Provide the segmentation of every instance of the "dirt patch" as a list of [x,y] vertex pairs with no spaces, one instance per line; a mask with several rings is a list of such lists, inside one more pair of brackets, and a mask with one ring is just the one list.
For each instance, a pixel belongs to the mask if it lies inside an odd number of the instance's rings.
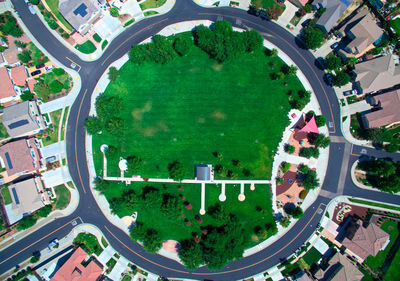
[[216,64],[212,65],[212,68],[216,71],[221,71],[221,70],[223,66],[222,64]]
[[198,117],[200,118],[197,118],[197,122],[201,124],[205,123],[206,119],[202,117]]
[[137,121],[141,121],[144,113],[149,112],[152,108],[152,101],[147,101],[143,107],[137,108],[132,111],[132,115],[135,120]]
[[215,111],[210,115],[217,121],[221,121],[226,119],[226,114],[221,111],[217,110]]
[[161,132],[165,132],[169,130],[167,123],[165,120],[159,120],[155,126],[153,126],[143,127],[138,129],[143,136],[148,137],[154,136],[157,133],[161,131]]
[[200,71],[200,68],[199,67],[195,67],[188,70],[191,72],[196,72]]

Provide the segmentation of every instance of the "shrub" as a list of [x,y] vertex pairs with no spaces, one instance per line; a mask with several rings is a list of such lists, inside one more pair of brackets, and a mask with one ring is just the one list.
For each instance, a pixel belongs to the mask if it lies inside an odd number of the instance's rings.
[[31,52],[28,50],[23,50],[22,52],[17,54],[18,59],[23,63],[28,63],[31,59]]
[[24,91],[21,95],[20,97],[22,101],[29,101],[33,99],[34,95],[29,91]]
[[287,228],[290,224],[290,219],[289,217],[285,217],[281,219],[280,222],[279,222],[282,227]]
[[270,19],[274,20],[278,20],[278,19],[282,14],[284,10],[283,9],[280,5],[274,4],[274,5],[268,8],[267,11],[267,15]]
[[284,173],[285,173],[290,169],[291,165],[291,164],[286,162],[282,162],[281,164],[281,168],[283,172]]
[[41,0],[29,0],[30,3],[34,5],[38,5],[40,1]]
[[40,257],[39,255],[33,255],[30,260],[30,263],[33,264],[39,261]]
[[304,148],[300,150],[299,156],[304,157],[308,159],[312,158],[310,157],[318,158],[319,156],[319,150],[316,148]]
[[65,74],[65,70],[62,68],[55,68],[51,71],[57,76],[60,76],[64,74]]
[[52,207],[51,205],[47,205],[43,207],[38,211],[38,216],[40,217],[44,217],[43,218],[48,216],[51,212],[52,211]]
[[112,7],[110,10],[110,12],[111,16],[116,17],[120,16],[119,15],[119,11],[116,7]]
[[304,9],[306,12],[307,13],[311,13],[312,11],[312,6],[310,4],[306,4],[304,8]]
[[110,81],[116,81],[120,76],[120,74],[117,68],[113,66],[109,68],[108,79],[109,77]]
[[49,85],[51,92],[54,94],[61,92],[61,91],[63,88],[63,84],[57,80],[53,80]]
[[338,87],[344,86],[350,82],[350,75],[345,72],[341,71],[343,72],[336,73],[338,74],[333,77],[333,84]]
[[191,39],[187,37],[183,37],[175,39],[174,44],[173,46],[175,50],[180,56],[184,56],[188,54],[191,46],[193,44]]
[[175,180],[179,181],[183,179],[185,175],[185,170],[184,165],[177,161],[175,161],[171,163],[168,166],[169,173],[171,178]]
[[293,145],[287,144],[285,146],[285,152],[290,153],[288,154],[293,154],[295,151],[295,147]]
[[315,120],[318,127],[321,127],[326,125],[326,117],[323,115],[319,115],[315,117]]
[[100,118],[93,116],[89,116],[87,120],[85,122],[84,126],[86,130],[89,135],[94,135],[99,133],[102,129],[102,121]]
[[384,147],[385,150],[390,153],[394,153],[398,151],[399,149],[399,145],[395,143],[388,143],[390,144],[386,144]]
[[304,189],[304,190],[301,191],[299,195],[299,198],[302,200],[304,200],[306,197],[308,193],[308,191]]
[[18,231],[24,230],[29,228],[36,224],[37,220],[33,215],[26,217],[19,221],[17,227],[16,227]]
[[14,42],[16,46],[22,48],[26,48],[27,47],[27,43],[22,42],[18,40],[15,40]]

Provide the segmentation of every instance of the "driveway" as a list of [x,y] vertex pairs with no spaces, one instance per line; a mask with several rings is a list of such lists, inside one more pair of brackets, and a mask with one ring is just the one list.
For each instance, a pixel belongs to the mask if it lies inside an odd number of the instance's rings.
[[364,100],[362,101],[361,101],[348,105],[348,111],[349,115],[352,115],[357,113],[358,112],[362,112],[366,111],[371,110],[371,105],[369,104]]
[[60,141],[60,142],[49,145],[39,149],[43,159],[45,159],[52,156],[57,156],[58,154],[63,155],[65,155],[66,151],[65,150],[65,141]]
[[97,33],[98,33],[101,38],[106,39],[111,36],[121,27],[121,23],[117,18],[110,16],[112,15],[106,14],[103,18],[98,21],[93,27],[96,32]]
[[71,181],[71,177],[70,175],[67,167],[64,166],[53,170],[42,173],[42,178],[45,185],[48,188],[52,187]]
[[138,2],[135,0],[129,0],[124,3],[123,4],[121,9],[120,14],[130,14],[133,18],[144,17],[143,13],[140,7]]
[[121,276],[122,273],[127,269],[129,261],[126,259],[122,257],[119,259],[118,259],[116,264],[113,269],[108,276],[110,279],[115,280],[120,280]]

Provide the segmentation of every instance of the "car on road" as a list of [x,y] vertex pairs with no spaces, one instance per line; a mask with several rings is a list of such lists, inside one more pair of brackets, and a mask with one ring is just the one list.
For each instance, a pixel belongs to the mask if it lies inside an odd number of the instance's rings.
[[35,15],[36,13],[36,12],[33,7],[31,3],[28,3],[28,8],[31,13],[31,14]]
[[329,47],[332,49],[336,49],[339,45],[339,42],[337,42],[333,44]]
[[48,248],[51,249],[55,248],[53,247],[57,248],[59,244],[59,240],[57,239],[52,240],[48,245]]
[[333,78],[332,74],[328,73],[326,73],[324,77],[324,79],[328,86],[332,87],[333,85]]
[[35,76],[41,73],[41,70],[38,70],[31,72],[31,76]]
[[36,65],[35,68],[38,69],[42,68],[46,65],[43,63],[42,64]]
[[358,94],[358,90],[357,89],[353,89],[353,90],[344,91],[343,94],[345,96],[355,95]]

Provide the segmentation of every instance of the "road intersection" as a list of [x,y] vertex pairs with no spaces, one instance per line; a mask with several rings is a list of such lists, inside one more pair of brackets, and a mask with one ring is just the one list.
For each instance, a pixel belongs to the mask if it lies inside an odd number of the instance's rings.
[[[71,108],[67,128],[66,140],[68,163],[71,176],[80,194],[79,204],[74,212],[69,216],[57,219],[4,249],[0,253],[0,272],[6,271],[30,257],[33,252],[45,248],[51,240],[67,235],[74,226],[74,221],[80,218],[83,222],[95,225],[101,230],[115,250],[137,265],[160,276],[180,278],[218,280],[238,280],[264,271],[277,264],[295,251],[310,237],[323,214],[323,210],[333,197],[343,195],[358,197],[393,204],[398,204],[400,196],[359,188],[352,181],[350,174],[352,164],[363,155],[400,160],[400,154],[389,154],[384,151],[353,145],[342,136],[341,125],[340,107],[334,91],[323,82],[323,72],[314,64],[315,58],[308,50],[302,48],[298,40],[283,28],[275,23],[252,16],[241,10],[227,7],[223,8],[202,8],[190,0],[177,0],[173,8],[169,13],[137,22],[113,40],[103,55],[99,59],[89,62],[82,60],[53,37],[39,19],[31,14],[23,1],[13,0],[14,6],[23,21],[33,35],[50,54],[67,67],[74,63],[79,71],[82,83],[80,92]],[[101,211],[90,189],[90,178],[87,166],[84,123],[89,114],[92,94],[99,78],[107,69],[110,64],[127,53],[132,46],[157,33],[165,26],[191,20],[207,20],[214,21],[222,19],[230,21],[234,27],[257,30],[268,40],[289,56],[306,76],[316,95],[322,112],[326,116],[332,140],[329,150],[329,158],[328,169],[318,198],[306,211],[303,217],[282,237],[268,247],[256,253],[229,264],[221,270],[211,271],[204,267],[191,271],[184,268],[180,263],[162,256],[148,253],[138,244],[134,242],[120,229],[111,223]]]

